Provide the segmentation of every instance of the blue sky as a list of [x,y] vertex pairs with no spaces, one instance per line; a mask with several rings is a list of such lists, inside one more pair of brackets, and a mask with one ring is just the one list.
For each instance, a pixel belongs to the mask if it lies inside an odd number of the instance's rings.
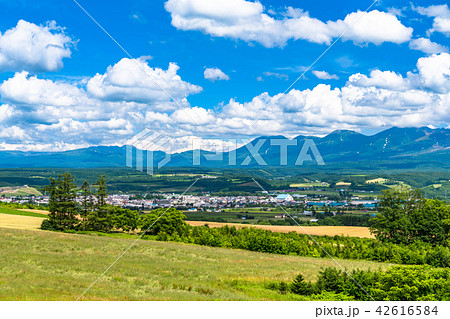
[[[379,1],[365,14],[372,1],[261,1],[229,0],[227,5],[217,0],[119,1],[77,1],[137,60],[121,60],[128,57],[73,1],[0,1],[0,137],[0,149],[20,149],[59,150],[96,145],[119,145],[146,126],[177,138],[181,150],[191,138],[221,139],[239,136],[284,135],[292,137],[300,134],[323,135],[337,129],[351,129],[366,133],[373,133],[392,126],[449,126],[450,57],[448,53],[450,30],[450,11],[443,1]],[[351,25],[349,31],[292,88],[286,95],[281,95],[320,54]],[[149,78],[148,73],[178,101],[172,102]],[[253,123],[262,114],[261,121]]]

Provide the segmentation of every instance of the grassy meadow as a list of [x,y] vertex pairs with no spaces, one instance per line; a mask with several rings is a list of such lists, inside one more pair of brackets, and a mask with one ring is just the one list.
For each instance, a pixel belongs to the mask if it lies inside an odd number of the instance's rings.
[[[301,272],[306,278],[314,280],[321,269],[330,266],[337,266],[331,259],[278,255],[175,243],[171,242],[140,241],[86,294],[83,300],[301,300],[306,297],[290,294],[282,294],[269,288],[272,282],[284,280],[289,281]],[[0,300],[74,300],[131,244],[132,239],[26,230],[0,228]],[[338,260],[341,265],[349,269],[369,269],[387,268],[388,264],[364,261]]]

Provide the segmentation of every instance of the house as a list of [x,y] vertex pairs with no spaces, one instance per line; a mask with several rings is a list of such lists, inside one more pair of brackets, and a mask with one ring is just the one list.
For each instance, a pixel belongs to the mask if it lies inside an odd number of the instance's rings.
[[277,201],[293,201],[293,199],[292,195],[288,194],[279,194],[276,198]]
[[311,206],[315,206],[319,207],[326,206],[326,203],[322,202],[310,202],[306,205]]

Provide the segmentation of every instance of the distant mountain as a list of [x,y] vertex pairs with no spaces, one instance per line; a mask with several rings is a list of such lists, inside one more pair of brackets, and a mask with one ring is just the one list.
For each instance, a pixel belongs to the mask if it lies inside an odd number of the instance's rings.
[[[260,137],[234,151],[217,154],[206,151],[200,151],[200,166],[212,168],[222,168],[231,166],[244,167],[256,167],[261,164],[266,164],[270,166],[279,166],[284,165],[283,158],[288,166],[294,166],[298,157],[307,140],[312,140],[316,146],[326,164],[351,166],[364,164],[368,167],[374,165],[383,164],[385,168],[394,167],[433,167],[437,169],[450,169],[450,129],[410,128],[400,128],[394,127],[374,135],[368,136],[347,130],[341,130],[335,131],[322,138],[309,136],[298,136],[291,140],[281,136]],[[126,167],[126,147],[113,147],[99,146],[62,152],[34,152],[0,151],[0,167],[4,168],[49,167],[73,168],[116,167]],[[184,167],[199,166],[193,163],[193,158],[199,152],[188,151],[182,153],[172,154],[166,167]],[[165,153],[156,151],[153,155],[154,166],[166,157]],[[305,161],[303,165],[317,165],[315,161]],[[283,156],[283,147],[279,146],[284,143],[290,144],[284,148],[287,156]],[[143,166],[148,162],[144,151]],[[314,158],[312,150],[307,148],[309,154]],[[134,153],[134,166],[136,161]]]

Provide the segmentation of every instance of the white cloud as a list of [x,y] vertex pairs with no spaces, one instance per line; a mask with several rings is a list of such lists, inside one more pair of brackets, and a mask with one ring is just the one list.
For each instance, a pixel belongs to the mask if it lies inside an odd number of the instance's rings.
[[446,53],[443,53],[438,55],[434,54],[432,56],[424,58],[420,58],[417,63],[417,67],[419,71],[420,77],[421,82],[424,87],[435,91],[441,93],[445,93],[450,92],[450,54]]
[[[347,15],[342,23],[338,20],[335,27],[340,27],[340,33],[345,31],[346,28],[353,26],[344,34],[343,39],[350,40],[356,43],[373,43],[378,45],[384,42],[392,42],[398,44],[409,41],[412,35],[413,29],[409,27],[405,27],[398,19],[396,16],[390,13],[382,12],[375,10],[371,11],[366,14],[358,10],[358,11]],[[333,23],[329,25],[333,28]]]
[[409,89],[422,89],[429,90],[440,93],[445,93],[450,92],[450,54],[446,53],[442,53],[440,54],[434,54],[430,56],[421,58],[417,62],[417,67],[418,73],[408,72],[406,77],[403,76],[392,71],[385,71],[375,70],[371,71],[369,76],[358,73],[350,76],[349,81],[350,84],[357,86],[382,88],[399,91],[403,91]]
[[15,73],[13,77],[3,82],[0,86],[0,94],[3,101],[19,104],[22,104],[36,106],[44,105],[53,106],[72,106],[78,103],[85,103],[84,91],[70,84],[48,80],[38,79],[37,76],[30,76],[28,72],[24,71],[19,73]]
[[328,80],[332,79],[337,80],[340,78],[336,75],[332,75],[325,71],[321,71],[313,70],[312,73],[318,78],[324,80]]
[[201,125],[214,122],[214,117],[211,110],[207,110],[203,108],[199,107],[191,107],[193,108],[180,109],[176,110],[171,117],[176,123],[183,124]]
[[[173,152],[185,150],[193,139],[213,139],[203,145],[206,149],[215,150],[213,141],[225,137],[271,135],[283,134],[291,137],[301,134],[324,135],[334,129],[351,129],[355,130],[395,126],[439,125],[450,122],[450,54],[442,53],[418,59],[416,72],[408,72],[405,76],[392,71],[373,70],[368,74],[353,74],[342,88],[323,84],[310,89],[300,90],[295,89],[285,94],[270,95],[266,93],[259,94],[250,100],[241,102],[234,99],[222,104],[216,111],[199,106],[191,106],[186,100],[182,111],[165,100],[149,99],[137,101],[130,92],[135,84],[139,90],[147,90],[147,84],[143,85],[139,75],[131,74],[126,64],[115,64],[104,75],[108,80],[108,85],[102,84],[102,88],[109,94],[109,85],[114,90],[121,90],[127,100],[105,99],[103,95],[97,96],[89,93],[83,85],[59,81],[44,80],[24,72],[17,73],[0,85],[0,92],[4,104],[0,104],[0,149],[47,150],[60,150],[93,145],[120,145],[136,132],[146,127],[166,135],[173,139]],[[259,122],[254,121],[265,111]],[[181,90],[180,97],[189,92]],[[159,70],[165,74],[169,71]]]
[[218,68],[214,67],[215,68],[206,68],[204,72],[204,78],[213,82],[217,80],[228,80],[230,79],[228,75]]
[[[342,39],[360,43],[372,43],[379,44],[386,42],[402,43],[410,40],[413,29],[404,26],[394,14],[374,10],[364,14],[360,11],[349,14],[342,20],[323,22],[318,19],[310,17],[308,13],[296,8],[288,7],[282,19],[277,19],[264,12],[264,8],[261,3],[242,0],[168,0],[165,4],[166,10],[171,13],[172,25],[181,30],[196,30],[215,37],[226,37],[251,42],[257,42],[266,47],[283,46],[291,39],[296,40],[300,39],[315,43],[328,44],[335,38],[352,26],[344,35]],[[353,24],[358,19],[357,23]]]
[[380,88],[403,91],[411,87],[408,79],[403,78],[403,76],[392,71],[386,71],[374,70],[370,72],[370,77],[359,73],[350,76],[349,81],[352,85],[368,87],[372,86],[378,88]]
[[0,138],[6,138],[10,140],[17,141],[22,141],[29,138],[29,137],[23,129],[17,126],[10,126],[12,127],[7,127],[0,130]]
[[2,104],[4,105],[0,105],[0,123],[4,124],[12,117],[15,112],[13,111],[15,111],[13,107],[7,104]]
[[263,72],[263,75],[267,77],[274,77],[278,79],[285,80],[287,81],[289,78],[287,74],[274,72]]
[[34,72],[56,71],[62,68],[63,64],[62,59],[71,57],[71,48],[74,44],[73,40],[65,34],[63,29],[57,26],[54,21],[48,23],[44,26],[39,26],[20,19],[16,27],[8,30],[3,34],[0,33],[0,71],[17,71],[26,70]]
[[151,68],[144,59],[132,59],[124,58],[113,66],[109,66],[105,74],[97,74],[89,80],[87,87],[87,91],[91,96],[104,101],[123,101],[152,104],[171,100],[166,92],[176,100],[184,100],[188,95],[198,93],[202,91],[201,87],[183,81],[177,73],[179,67],[174,63],[170,63],[168,70],[163,70],[159,68]]
[[418,50],[428,54],[434,54],[438,53],[447,52],[448,54],[448,48],[437,43],[430,41],[430,39],[426,38],[417,38],[419,39],[414,39],[410,41],[409,48],[414,50]]
[[[77,82],[62,80],[55,81],[47,79],[42,79],[25,71],[15,73],[12,77],[0,84],[0,94],[2,102],[8,104],[0,104],[0,147],[14,149],[13,144],[20,144],[24,149],[42,150],[51,148],[59,150],[75,148],[76,145],[116,145],[150,122],[151,114],[158,110],[170,112],[180,107],[157,91],[147,79],[145,73],[140,69],[133,69],[132,60],[122,60],[111,68],[103,75],[97,75],[90,79]],[[183,81],[177,74],[178,67],[174,64],[170,65],[168,70],[152,69],[143,61],[139,60],[144,69],[152,75],[156,81],[176,98],[192,117],[202,124],[205,120],[203,109],[189,109],[190,105],[186,100],[186,96],[198,92],[201,88]],[[174,119],[181,121],[186,114],[180,111],[174,113]],[[97,96],[88,87],[94,83],[94,88],[102,92]],[[155,119],[161,123],[164,116]],[[138,74],[140,70],[144,75]],[[30,143],[36,146],[27,145]]]
[[416,7],[415,9],[419,14],[424,15],[431,17],[443,17],[450,16],[450,11],[447,5],[447,4],[443,5],[432,5],[428,7]]
[[87,143],[69,144],[70,143],[58,142],[45,144],[41,143],[38,144],[34,142],[21,142],[23,143],[17,142],[0,142],[0,150],[14,150],[28,152],[26,151],[41,152],[48,152],[63,151],[72,150],[89,147],[91,145]]
[[450,10],[447,4],[442,5],[432,5],[428,7],[420,7],[414,8],[418,13],[426,16],[434,18],[433,23],[433,28],[429,30],[429,33],[435,32],[439,32],[444,34],[450,37]]
[[129,17],[131,20],[139,23],[146,23],[147,21],[147,20],[143,15],[138,12],[135,12],[131,14],[130,13]]

